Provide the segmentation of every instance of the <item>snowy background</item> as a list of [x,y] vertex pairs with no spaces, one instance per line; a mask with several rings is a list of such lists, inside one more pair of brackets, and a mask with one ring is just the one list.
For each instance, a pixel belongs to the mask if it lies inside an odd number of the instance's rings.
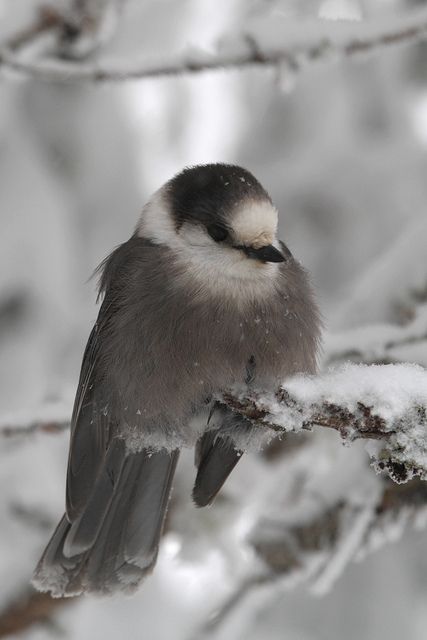
[[[427,46],[418,36],[427,34],[427,11],[422,0],[151,0],[63,0],[50,3],[69,23],[58,43],[56,28],[31,35],[39,4],[36,0],[0,0],[0,503],[0,637],[89,639],[267,640],[425,640],[427,633],[427,489],[419,478],[400,485],[374,472],[369,461],[377,444],[360,441],[344,448],[337,432],[319,428],[308,434],[289,435],[262,454],[243,457],[214,506],[196,511],[189,499],[194,472],[191,452],[181,460],[157,569],[134,597],[103,600],[87,597],[64,601],[35,596],[29,586],[30,574],[63,508],[68,435],[67,425],[84,345],[97,312],[92,271],[112,247],[129,238],[144,202],[156,188],[185,165],[216,161],[241,164],[257,175],[279,208],[281,236],[312,273],[326,325],[324,369],[346,362],[389,365],[407,361],[427,368]],[[275,65],[107,83],[71,81],[67,68],[128,70],[249,55],[261,57],[281,48],[292,53]],[[412,395],[426,399],[421,370]],[[348,53],[354,43],[371,43],[358,56]],[[56,72],[58,79],[47,81],[36,67]],[[37,69],[17,74],[16,59]],[[399,398],[399,380],[393,377],[389,394]]]

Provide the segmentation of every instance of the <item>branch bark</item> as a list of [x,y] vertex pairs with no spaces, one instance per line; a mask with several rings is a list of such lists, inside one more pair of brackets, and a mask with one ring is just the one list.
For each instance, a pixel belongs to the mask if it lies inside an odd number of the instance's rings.
[[52,421],[35,421],[25,425],[5,425],[0,427],[0,437],[10,438],[17,437],[23,437],[35,434],[36,433],[43,433],[56,434],[68,429],[70,425],[69,421],[58,421],[54,420]]
[[[243,34],[237,37],[237,47],[211,55],[201,52],[175,57],[171,60],[145,61],[130,68],[123,68],[92,63],[80,63],[61,61],[57,59],[32,60],[22,59],[7,42],[1,49],[0,58],[0,67],[24,75],[46,81],[114,83],[151,78],[191,75],[220,70],[239,70],[252,67],[273,68],[294,74],[309,64],[327,60],[332,57],[346,59],[368,54],[384,48],[400,45],[408,45],[421,40],[427,37],[427,19],[424,14],[417,13],[410,23],[393,25],[387,30],[382,30],[381,25],[359,36],[351,36],[345,41],[330,34],[326,27],[324,34],[313,38],[311,42],[301,42],[290,45],[280,44],[266,46],[259,43],[253,34]],[[246,46],[240,46],[246,42]]]
[[19,633],[38,623],[51,624],[51,616],[56,609],[72,602],[74,598],[53,598],[48,594],[33,591],[26,593],[13,602],[2,612],[0,612],[0,637],[8,637]]

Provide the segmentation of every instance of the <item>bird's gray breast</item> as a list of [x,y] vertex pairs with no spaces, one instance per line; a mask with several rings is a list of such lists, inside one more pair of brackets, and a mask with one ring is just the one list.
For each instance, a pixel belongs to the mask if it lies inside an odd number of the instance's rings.
[[282,280],[275,293],[266,299],[241,306],[220,296],[210,298],[197,295],[197,291],[190,286],[177,286],[179,275],[166,252],[149,245],[141,257],[129,261],[129,269],[124,269],[120,281],[112,280],[111,289],[114,311],[106,324],[105,341],[108,346],[100,363],[97,393],[99,407],[104,407],[119,426],[128,433],[143,434],[147,441],[173,443],[191,443],[187,425],[191,417],[202,409],[211,396],[234,385],[250,385],[265,389],[279,384],[286,376],[298,371],[314,371],[318,330],[315,309],[310,303],[310,290],[303,272],[295,265],[281,276]]

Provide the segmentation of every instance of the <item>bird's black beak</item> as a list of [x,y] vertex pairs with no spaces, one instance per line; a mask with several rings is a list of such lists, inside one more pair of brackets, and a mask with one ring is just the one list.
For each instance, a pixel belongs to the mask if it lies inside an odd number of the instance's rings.
[[243,250],[249,258],[255,259],[259,260],[263,262],[271,262],[275,263],[284,262],[286,259],[280,251],[272,245],[268,245],[258,248],[247,246],[239,246],[235,248]]

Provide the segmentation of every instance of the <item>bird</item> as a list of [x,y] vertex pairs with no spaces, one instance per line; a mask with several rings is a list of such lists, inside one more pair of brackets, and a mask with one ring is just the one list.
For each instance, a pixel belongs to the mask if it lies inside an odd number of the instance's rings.
[[192,497],[197,508],[211,504],[244,452],[263,443],[259,428],[221,402],[221,395],[229,391],[276,390],[286,377],[299,373],[315,374],[321,340],[320,314],[308,273],[277,235],[278,212],[266,190],[248,170],[236,165],[217,163],[186,167],[157,190],[144,207],[131,238],[113,250],[98,268],[100,309],[84,353],[72,417],[66,487],[66,509],[35,570],[32,582],[39,591],[50,591],[53,596],[71,596],[83,593],[132,593],[154,568],[180,449],[194,447],[197,470]]

